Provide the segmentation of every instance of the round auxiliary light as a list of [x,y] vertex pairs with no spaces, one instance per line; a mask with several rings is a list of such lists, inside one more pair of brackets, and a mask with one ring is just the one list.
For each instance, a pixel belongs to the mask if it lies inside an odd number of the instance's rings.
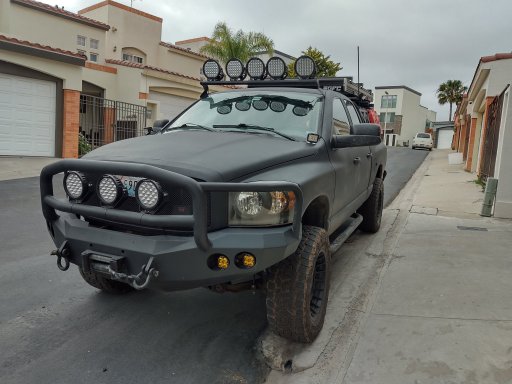
[[249,216],[256,216],[262,211],[263,207],[263,198],[260,192],[240,192],[237,197],[236,202],[236,206],[239,212],[244,215]]
[[249,60],[246,65],[246,69],[247,73],[252,80],[262,80],[265,78],[266,74],[266,70],[264,62],[259,58],[255,57],[254,57],[250,59]]
[[144,179],[138,183],[135,191],[135,195],[139,204],[143,209],[148,210],[152,210],[156,208],[160,202],[163,195],[162,190],[159,184],[154,181],[148,179]]
[[98,184],[97,192],[100,199],[103,204],[108,205],[112,205],[122,196],[123,192],[123,188],[122,184],[120,180],[114,176],[108,175],[104,175],[100,180]]
[[233,58],[229,60],[226,64],[226,73],[231,80],[243,80],[245,77],[245,69],[242,62],[238,59]]
[[286,64],[282,58],[278,57],[272,57],[267,61],[266,68],[267,72],[272,79],[285,79],[287,76],[287,68]]
[[224,76],[223,70],[218,62],[212,59],[209,59],[204,62],[203,67],[203,73],[206,78],[210,81],[217,81],[221,80]]
[[251,105],[250,101],[246,100],[242,100],[244,101],[237,101],[235,104],[235,108],[240,111],[246,111],[250,109]]
[[296,60],[294,65],[294,69],[297,75],[302,79],[308,79],[314,77],[316,73],[316,66],[314,60],[310,57],[305,55],[300,57]]
[[78,172],[72,171],[67,173],[64,179],[64,188],[66,193],[70,199],[75,200],[79,199],[85,195],[87,185],[86,180],[83,174]]
[[286,104],[280,101],[275,101],[275,100],[270,102],[270,109],[275,112],[279,112],[277,113],[283,112],[286,108]]

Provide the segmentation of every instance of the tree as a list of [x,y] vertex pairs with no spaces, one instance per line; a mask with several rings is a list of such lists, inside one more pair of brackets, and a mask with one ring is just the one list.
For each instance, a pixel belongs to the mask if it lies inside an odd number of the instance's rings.
[[[330,60],[330,56],[325,56],[324,53],[317,49],[310,46],[301,54],[309,56],[314,60],[317,69],[316,76],[321,77],[331,77],[335,76],[337,72],[341,70],[342,68],[340,64]],[[294,62],[291,62],[288,66],[288,77],[296,77],[294,66]]]
[[274,44],[272,40],[262,33],[250,32],[247,33],[241,30],[234,32],[229,28],[225,22],[218,22],[215,27],[210,41],[200,49],[201,53],[214,57],[224,64],[231,58],[236,58],[240,60],[244,63],[250,58],[263,51],[272,56]]
[[462,101],[463,95],[467,90],[467,87],[463,85],[460,80],[448,80],[441,84],[436,92],[438,99],[439,104],[442,105],[449,103],[450,107],[449,114],[449,121],[452,121],[452,105],[460,103]]

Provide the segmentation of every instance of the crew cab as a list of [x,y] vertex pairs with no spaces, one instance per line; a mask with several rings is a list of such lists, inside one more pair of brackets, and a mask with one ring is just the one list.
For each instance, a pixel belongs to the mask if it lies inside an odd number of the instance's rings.
[[[205,287],[218,291],[265,288],[268,320],[272,330],[281,336],[300,342],[312,342],[321,330],[327,306],[332,254],[355,229],[378,232],[381,222],[387,149],[381,142],[379,126],[362,122],[357,104],[343,93],[324,89],[319,79],[304,78],[296,80],[254,78],[248,62],[246,68],[252,80],[219,80],[220,65],[210,59],[203,68],[208,80],[203,83],[204,92],[199,100],[173,120],[153,128],[150,135],[119,141],[94,150],[80,159],[66,159],[45,167],[41,174],[42,209],[55,245],[58,268],[65,270],[74,263],[87,283],[108,293],[126,293],[134,289],[150,288],[172,290]],[[53,192],[53,176],[63,173],[63,186],[68,199],[58,199]],[[247,87],[209,94],[209,84],[237,85]],[[269,75],[276,74],[266,64]]]

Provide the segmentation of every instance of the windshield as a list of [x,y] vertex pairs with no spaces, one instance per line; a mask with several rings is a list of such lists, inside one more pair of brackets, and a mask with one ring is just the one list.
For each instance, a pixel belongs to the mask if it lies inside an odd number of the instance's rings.
[[232,131],[263,134],[269,134],[292,140],[305,141],[308,133],[318,133],[319,120],[324,98],[321,95],[295,92],[283,92],[271,91],[253,92],[242,91],[236,92],[213,94],[199,101],[169,126],[165,129],[168,133],[174,129],[201,129],[212,130],[221,132]]
[[417,138],[428,138],[426,139],[430,138],[430,134],[426,133],[418,133],[417,136]]

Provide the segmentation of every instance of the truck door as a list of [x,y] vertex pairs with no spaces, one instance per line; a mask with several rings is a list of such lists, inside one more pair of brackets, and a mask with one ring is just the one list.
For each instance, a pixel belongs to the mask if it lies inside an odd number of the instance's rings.
[[[351,211],[350,207],[360,192],[358,190],[360,183],[358,169],[359,165],[356,158],[361,156],[361,148],[330,148],[330,159],[335,171],[335,195],[332,208],[333,218],[334,221],[344,221],[348,216],[354,212],[357,207]],[[350,135],[350,121],[346,110],[340,98],[333,98],[332,129],[332,135]]]
[[[372,158],[371,154],[370,147],[366,146],[364,147],[360,147],[354,148],[358,151],[358,156],[360,160],[357,164],[357,171],[359,175],[357,187],[359,194],[365,194],[370,182],[371,171],[372,163]],[[349,114],[352,124],[359,124],[362,122],[353,103],[347,100],[344,100],[345,105]]]

